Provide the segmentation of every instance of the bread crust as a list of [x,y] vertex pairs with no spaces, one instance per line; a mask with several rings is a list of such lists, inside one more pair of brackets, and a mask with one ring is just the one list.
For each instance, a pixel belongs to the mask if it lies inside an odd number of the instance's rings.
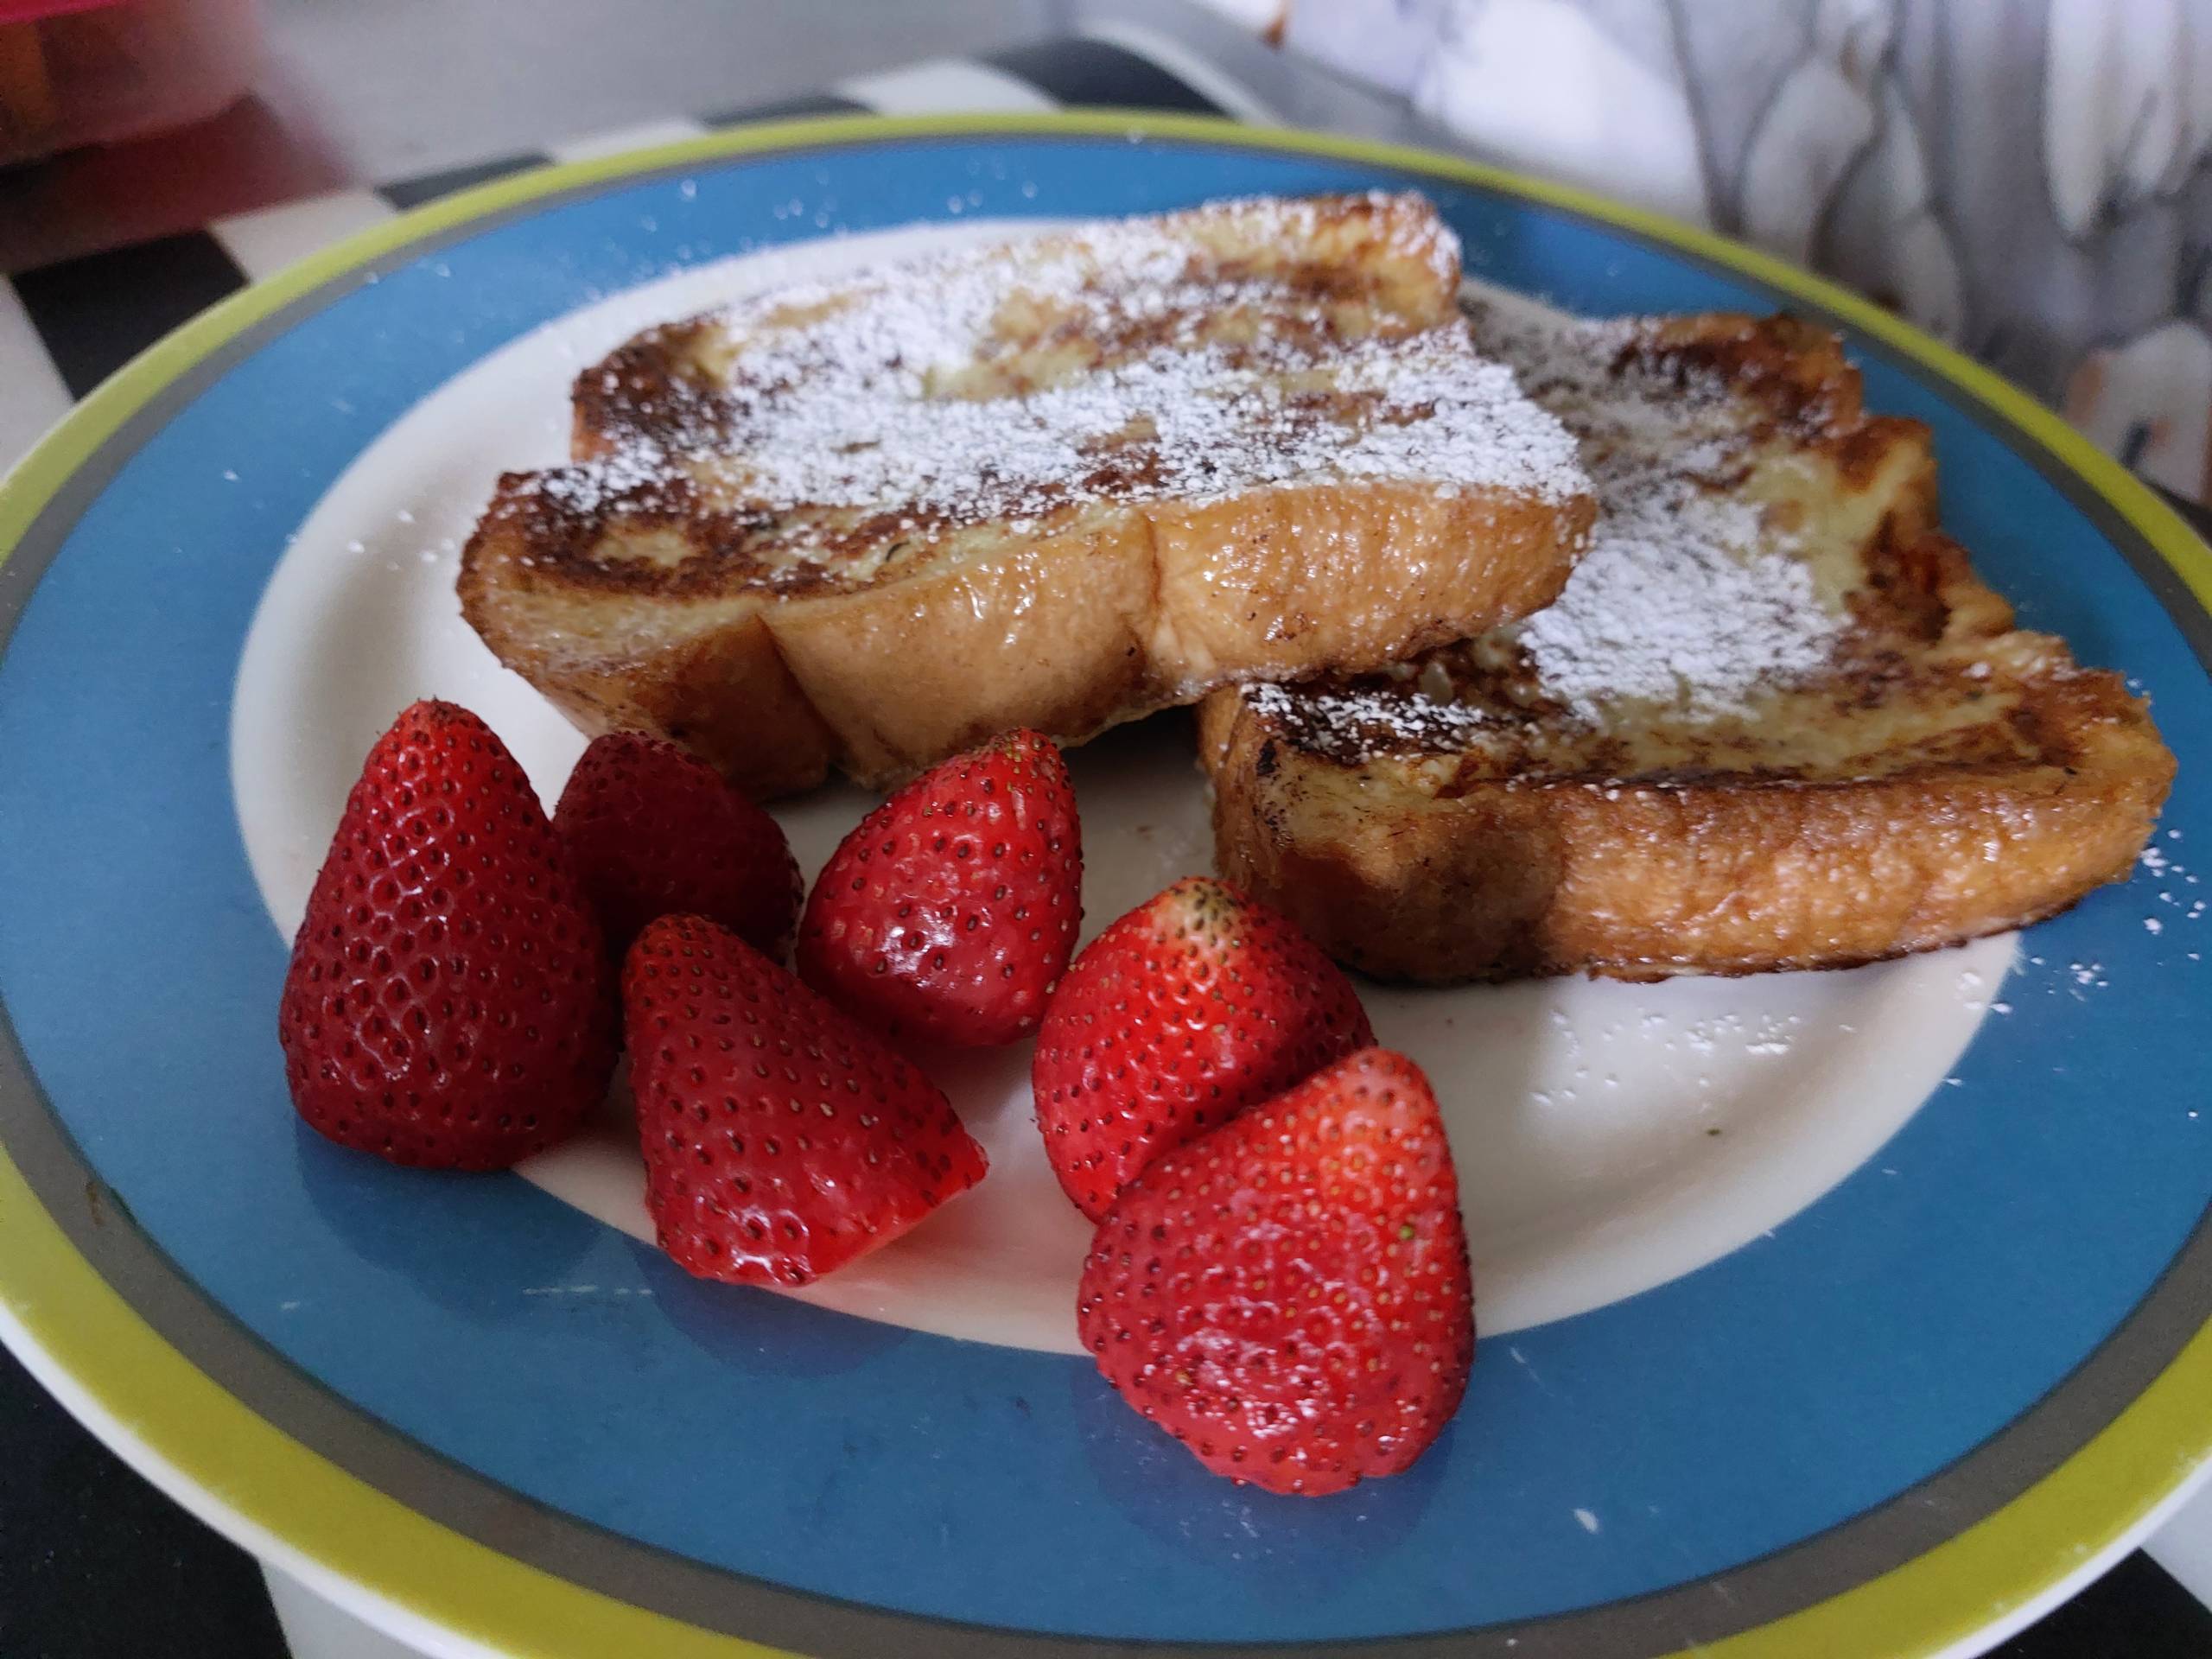
[[1548,604],[1565,581],[1590,510],[1481,490],[1451,494],[1389,483],[1306,486],[1196,505],[1095,509],[992,553],[874,587],[701,616],[607,655],[576,649],[599,634],[569,614],[578,601],[564,583],[542,584],[528,560],[540,537],[525,523],[542,509],[508,480],[467,545],[459,585],[463,613],[496,653],[588,731],[641,727],[674,736],[760,797],[806,788],[835,766],[877,788],[997,732],[1025,725],[1070,743],[1236,680],[1296,678],[1326,667],[1371,668]]
[[1509,640],[1450,646],[1420,664],[1472,719],[1435,727],[1414,671],[1255,696],[1230,689],[1208,697],[1198,721],[1221,874],[1286,912],[1338,959],[1381,978],[1436,983],[1579,973],[1631,979],[1854,965],[2012,929],[2067,908],[2100,884],[2124,880],[2151,834],[2175,771],[2143,702],[2113,673],[2078,668],[2059,639],[2015,630],[2010,608],[1936,526],[1936,466],[1923,427],[1862,411],[1859,380],[1834,338],[1788,318],[1686,316],[1645,324],[1630,359],[1726,385],[1741,437],[1736,470],[1706,487],[1757,499],[1836,594],[1847,614],[1827,667],[1804,682],[1769,689],[1734,716],[1694,720],[1624,702],[1595,725],[1546,696]]
[[1220,874],[1285,912],[1335,957],[1379,978],[1436,983],[1578,973],[1630,979],[1852,965],[1943,946],[2025,925],[2066,909],[2101,884],[2125,880],[2150,835],[2175,772],[2173,759],[2116,674],[2078,669],[2032,686],[2024,719],[2041,731],[2044,753],[2034,765],[1914,766],[1878,779],[1815,781],[1745,778],[1694,785],[1534,779],[1485,779],[1444,798],[1408,786],[1385,767],[1346,766],[1297,748],[1231,692],[1211,697],[1200,713],[1200,741],[1215,789],[1213,821]]
[[[1068,744],[1224,684],[1373,666],[1527,613],[1556,596],[1593,517],[1567,435],[1473,352],[1459,309],[1456,245],[1427,203],[1403,195],[1229,204],[1028,244],[987,256],[1015,275],[967,361],[928,369],[918,402],[888,394],[865,442],[838,443],[834,411],[787,417],[810,456],[884,456],[953,411],[1007,407],[1182,361],[1195,365],[1173,443],[1138,391],[1125,426],[1077,445],[1081,475],[1016,487],[979,456],[973,499],[770,500],[743,434],[804,388],[835,319],[875,304],[907,316],[921,278],[766,297],[740,315],[664,324],[632,339],[577,380],[571,468],[505,477],[464,551],[458,586],[463,614],[494,652],[588,731],[639,726],[679,740],[760,798],[808,788],[834,767],[879,789],[1009,727],[1031,726]],[[1150,238],[1127,298],[1084,309],[1090,289],[1020,289],[1026,272],[1097,257],[1128,234]],[[1280,446],[1320,432],[1376,439],[1358,466],[1279,468]],[[1499,422],[1499,448],[1556,446],[1551,475],[1516,450],[1502,473],[1420,433],[1486,433]],[[1427,373],[1444,362],[1441,391],[1393,391],[1406,365]],[[1267,394],[1224,403],[1216,375]],[[859,331],[869,350],[893,330],[888,321]],[[1214,472],[1207,433],[1219,431],[1224,470]]]

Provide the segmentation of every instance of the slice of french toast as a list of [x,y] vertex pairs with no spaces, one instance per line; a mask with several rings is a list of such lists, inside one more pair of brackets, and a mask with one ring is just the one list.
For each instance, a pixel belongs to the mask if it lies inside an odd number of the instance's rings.
[[1534,610],[1558,594],[1594,512],[1571,436],[1475,347],[1458,305],[1457,241],[1419,196],[1236,200],[881,268],[836,283],[785,289],[637,337],[577,380],[573,464],[503,479],[461,562],[463,613],[495,652],[586,728],[645,727],[683,741],[759,796],[809,786],[832,765],[880,786],[1001,730],[1026,724],[1068,741],[1228,683],[1378,665]]
[[1584,971],[1626,978],[1846,965],[1952,944],[2039,919],[2128,872],[2152,830],[2175,763],[2118,675],[2077,667],[2058,639],[2013,629],[2011,610],[1935,526],[1935,465],[1923,427],[1863,412],[1859,379],[1834,338],[1792,319],[1713,315],[1585,323],[1496,294],[1469,300],[1480,344],[1516,365],[1526,390],[1579,435],[1600,505],[1591,550],[1554,606],[1524,620],[1379,672],[1214,693],[1200,712],[1221,874],[1287,912],[1335,957],[1378,976],[1439,982]]

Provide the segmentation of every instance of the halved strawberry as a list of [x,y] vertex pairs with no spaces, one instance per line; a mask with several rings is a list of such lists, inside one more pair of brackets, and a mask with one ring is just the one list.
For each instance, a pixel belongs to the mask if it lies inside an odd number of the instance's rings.
[[1211,878],[1186,878],[1110,925],[1078,955],[1053,998],[1039,1033],[1032,1075],[1036,1114],[1050,1161],[1069,1196],[1092,1221],[1102,1217],[1122,1186],[1154,1158],[1375,1039],[1356,992],[1339,969],[1286,918]]
[[1075,944],[1080,920],[1081,846],[1074,795],[1059,751],[1048,737],[1018,730],[940,764],[896,793],[844,839],[818,876],[802,917],[797,964],[806,980],[852,1014],[893,1036],[973,1046],[1005,1044],[1034,1029]]
[[694,1274],[739,1282],[802,1285],[894,1238],[984,1176],[987,1160],[941,1092],[909,1062],[732,932],[699,917],[667,916],[648,925],[627,953],[622,993],[649,1205],[663,1249]]
[[1139,1411],[1181,1440],[1211,1471],[1277,1492],[1319,1495],[1407,1468],[1434,1440],[1462,1398],[1475,1344],[1471,1287],[1452,1159],[1433,1096],[1421,1071],[1402,1055],[1370,1047],[1152,1162],[1122,1192],[1097,1230],[1080,1281],[1077,1328],[1109,1382]]
[[410,706],[369,752],[308,902],[280,1001],[279,1032],[291,1095],[301,1116],[330,1139],[406,1164],[475,1169],[505,1166],[567,1135],[604,1094],[614,1060],[612,979],[597,924],[530,783],[496,734],[467,709],[428,700]]
[[663,914],[696,912],[731,929],[757,948],[779,959],[787,952],[802,894],[800,873],[779,823],[703,761],[667,741],[632,731],[604,734],[591,742],[572,771],[553,815],[554,826],[566,842],[613,951],[618,957],[648,922]]

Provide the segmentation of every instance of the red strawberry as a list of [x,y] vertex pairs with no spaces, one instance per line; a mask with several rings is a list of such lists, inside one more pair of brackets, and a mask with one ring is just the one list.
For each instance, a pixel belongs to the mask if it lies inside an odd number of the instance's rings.
[[1320,1495],[1409,1466],[1451,1418],[1463,1395],[1474,1347],[1471,1290],[1452,1159],[1433,1096],[1420,1069],[1399,1054],[1371,1047],[1348,1057],[1280,1096],[1160,1157],[1125,1189],[1098,1230],[1080,1279],[1077,1328],[1106,1377],[1136,1409],[1179,1439],[1210,1470],[1279,1492]]
[[899,1236],[942,1203],[983,1179],[987,1160],[941,1092],[908,1061],[733,933],[698,917],[671,916],[649,924],[631,949],[623,970],[623,1001],[648,1193],[662,1248],[685,1269],[706,1278],[800,1286]]
[[1048,1157],[1067,1194],[1090,1220],[1101,1219],[1120,1189],[1153,1159],[1375,1039],[1357,995],[1341,971],[1285,918],[1211,878],[1186,878],[1110,925],[1077,958],[1053,998],[1039,1033],[1032,1076],[1035,1108]]
[[564,1136],[603,1096],[614,1060],[612,983],[597,925],[530,783],[499,738],[472,712],[428,700],[410,706],[369,753],[310,896],[280,1001],[279,1031],[293,1100],[302,1118],[331,1139],[405,1164],[473,1169],[505,1166]]
[[603,734],[589,745],[571,773],[554,814],[554,826],[566,842],[614,953],[619,956],[647,923],[664,913],[698,913],[733,930],[755,947],[780,960],[787,950],[803,893],[798,869],[779,823],[703,761],[667,741],[638,732]]
[[802,976],[848,1011],[894,1036],[976,1046],[1007,1043],[1034,1029],[1072,950],[1080,922],[1081,843],[1074,795],[1058,747],[1033,731],[1014,731],[939,765],[892,797],[845,838],[818,876],[803,917],[797,958]]

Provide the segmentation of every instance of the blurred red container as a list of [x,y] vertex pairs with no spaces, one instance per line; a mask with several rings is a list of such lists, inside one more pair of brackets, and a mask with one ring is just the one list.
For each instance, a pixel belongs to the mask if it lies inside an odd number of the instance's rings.
[[227,107],[248,89],[257,66],[261,35],[257,0],[0,0],[0,165],[79,145],[123,138],[203,118]]

